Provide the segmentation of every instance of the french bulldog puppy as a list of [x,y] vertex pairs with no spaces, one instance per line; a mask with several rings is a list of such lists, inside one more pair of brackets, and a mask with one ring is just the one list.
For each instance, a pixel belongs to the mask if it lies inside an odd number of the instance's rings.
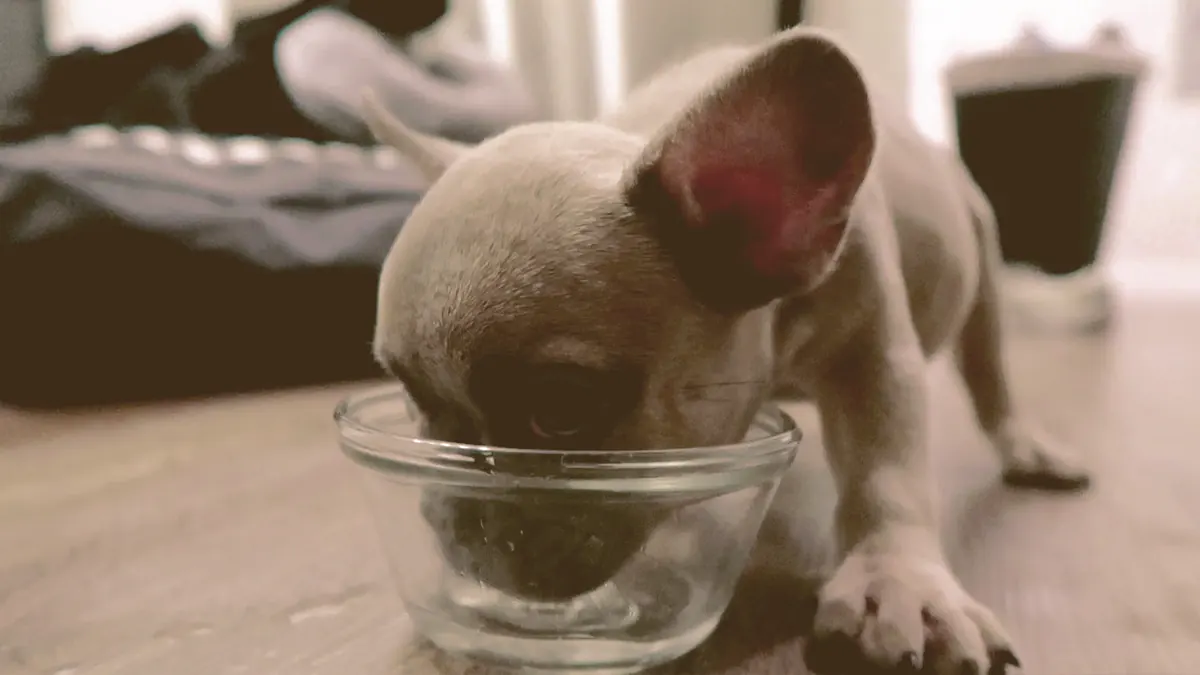
[[[1048,443],[1015,411],[1001,353],[996,226],[989,205],[955,154],[921,139],[900,111],[876,104],[855,61],[828,34],[795,28],[756,48],[714,49],[670,69],[633,93],[620,109],[589,122],[544,122],[517,127],[471,148],[407,130],[368,96],[364,114],[375,134],[419,165],[432,185],[398,236],[381,273],[375,353],[381,364],[407,386],[433,438],[514,447],[616,450],[724,444],[742,439],[758,407],[782,390],[802,392],[818,406],[838,498],[835,527],[840,562],[823,589],[806,659],[814,672],[853,671],[865,665],[896,671],[999,672],[1019,661],[993,613],[969,596],[949,569],[940,546],[928,444],[927,360],[946,350],[955,353],[982,430],[992,439],[1010,483],[1052,489],[1081,489],[1089,478],[1068,453]],[[442,501],[430,519],[448,522],[465,507]]]

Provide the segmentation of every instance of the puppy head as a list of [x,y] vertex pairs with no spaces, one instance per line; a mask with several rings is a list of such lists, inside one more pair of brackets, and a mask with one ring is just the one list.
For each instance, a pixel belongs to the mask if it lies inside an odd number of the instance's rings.
[[380,362],[407,385],[435,435],[508,446],[619,449],[721,443],[743,434],[748,412],[769,378],[770,334],[765,308],[773,299],[817,285],[830,270],[842,246],[851,202],[868,169],[875,142],[867,95],[857,68],[838,47],[820,34],[796,31],[783,35],[705,93],[650,142],[596,124],[546,123],[518,127],[473,149],[416,134],[369,102],[368,116],[377,135],[415,160],[432,184],[398,237],[381,273],[375,350]]
[[[367,116],[378,138],[407,154],[427,175],[432,185],[401,231],[381,273],[375,352],[382,365],[403,382],[425,418],[425,433],[439,439],[522,448],[614,450],[712,445],[739,440],[768,392],[773,364],[771,301],[813,287],[829,273],[842,246],[851,202],[867,173],[875,143],[866,90],[857,69],[840,49],[819,34],[797,31],[783,35],[705,93],[651,141],[589,123],[543,123],[516,128],[470,149],[408,130],[368,99]],[[621,527],[598,538],[617,550],[634,550],[650,525],[623,514],[587,522],[621,522]],[[426,510],[429,521],[450,522],[461,505]],[[472,550],[470,534],[453,532],[459,550]],[[495,542],[500,525],[473,538]],[[516,578],[512,569],[491,579],[495,583]],[[524,471],[529,467],[506,467],[498,455],[496,470]],[[509,512],[505,524],[523,517]]]

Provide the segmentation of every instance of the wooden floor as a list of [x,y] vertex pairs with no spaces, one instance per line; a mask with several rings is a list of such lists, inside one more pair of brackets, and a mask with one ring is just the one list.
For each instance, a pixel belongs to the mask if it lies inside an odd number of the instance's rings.
[[[435,659],[412,645],[353,472],[336,448],[330,410],[349,387],[212,401],[61,415],[36,415],[0,411],[0,674],[9,675],[426,674]],[[995,464],[969,421],[959,387],[944,366],[936,367],[938,453],[946,501],[945,538],[965,584],[1000,613],[1018,642],[1028,673],[1044,675],[1197,675],[1200,663],[1200,301],[1172,303],[1143,300],[1126,304],[1112,333],[1100,339],[1022,337],[1012,343],[1020,396],[1058,434],[1080,445],[1098,472],[1092,492],[1068,498],[1008,492],[995,482]],[[799,652],[811,598],[801,561],[785,571],[758,564],[711,644],[672,670],[690,673],[800,673]],[[806,554],[819,550],[832,496],[815,435],[810,433],[803,460],[808,487],[791,510],[809,515],[792,530]],[[801,423],[812,430],[812,412],[800,410]]]

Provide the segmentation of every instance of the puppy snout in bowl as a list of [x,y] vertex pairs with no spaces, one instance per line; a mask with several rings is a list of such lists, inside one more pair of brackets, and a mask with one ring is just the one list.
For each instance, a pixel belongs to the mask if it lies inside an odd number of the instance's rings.
[[422,515],[435,534],[446,562],[459,574],[517,597],[538,601],[560,601],[583,595],[609,581],[646,542],[657,523],[670,511],[665,507],[643,504],[601,504],[596,496],[567,499],[560,495],[515,490],[503,498],[483,498],[448,494],[446,490],[426,489],[422,499]]

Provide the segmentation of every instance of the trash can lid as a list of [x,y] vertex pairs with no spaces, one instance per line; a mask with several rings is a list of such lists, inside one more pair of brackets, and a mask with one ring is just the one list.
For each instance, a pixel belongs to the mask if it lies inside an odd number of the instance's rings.
[[946,81],[951,92],[958,95],[1000,90],[1041,87],[1072,83],[1099,77],[1140,77],[1148,65],[1145,56],[1130,46],[1120,26],[1112,21],[1099,25],[1086,46],[1075,49],[1057,47],[1049,42],[1035,27],[1027,24],[1011,46],[956,59],[945,70]]

